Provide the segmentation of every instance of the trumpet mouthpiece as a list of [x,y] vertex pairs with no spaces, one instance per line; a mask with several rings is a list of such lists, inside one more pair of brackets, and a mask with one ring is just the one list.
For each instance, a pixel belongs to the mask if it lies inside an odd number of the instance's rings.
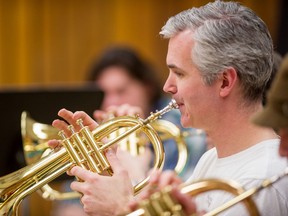
[[172,99],[167,106],[163,108],[163,109],[159,111],[159,116],[161,116],[166,113],[173,109],[178,109],[179,106],[178,105],[174,99]]
[[170,103],[165,107],[159,111],[155,110],[157,111],[155,113],[151,112],[149,117],[144,121],[144,123],[148,123],[153,121],[159,118],[161,118],[161,116],[170,111],[173,109],[178,109],[178,105],[174,99],[172,99]]
[[168,104],[172,107],[170,108],[176,109],[180,108],[179,107],[175,99],[172,99],[170,103]]

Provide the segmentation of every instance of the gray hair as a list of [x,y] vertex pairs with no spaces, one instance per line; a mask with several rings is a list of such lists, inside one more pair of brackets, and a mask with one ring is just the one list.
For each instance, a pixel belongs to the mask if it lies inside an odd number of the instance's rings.
[[250,9],[241,5],[236,2],[229,2],[215,1],[199,8],[193,8],[182,12],[170,18],[162,28],[160,34],[165,38],[170,38],[183,31],[189,29],[194,32],[192,36],[195,43],[193,50],[191,50],[191,59],[201,73],[205,83],[211,85],[217,79],[218,75],[226,69],[232,66],[236,70],[240,80],[244,98],[250,101],[259,101],[262,97],[265,86],[271,75],[273,60],[273,43],[269,32],[264,22]]

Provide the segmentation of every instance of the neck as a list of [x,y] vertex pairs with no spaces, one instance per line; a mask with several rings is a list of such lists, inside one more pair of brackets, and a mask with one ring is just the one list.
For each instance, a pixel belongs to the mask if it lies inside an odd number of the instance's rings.
[[[236,112],[231,112],[230,116],[226,117],[226,113],[224,119],[219,119],[219,124],[214,127],[213,130],[207,131],[208,136],[210,137],[217,151],[218,157],[221,158],[229,156],[235,154],[255,145],[260,142],[265,140],[278,138],[277,134],[273,130],[269,128],[259,127],[253,124],[250,119],[255,112],[255,111],[244,112],[239,110]],[[230,120],[233,119],[233,121]]]

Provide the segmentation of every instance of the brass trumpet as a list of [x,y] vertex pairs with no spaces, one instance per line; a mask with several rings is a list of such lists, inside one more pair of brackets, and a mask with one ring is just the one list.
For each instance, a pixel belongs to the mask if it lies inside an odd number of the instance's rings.
[[[231,180],[211,179],[202,180],[198,182],[187,184],[182,185],[180,189],[181,193],[189,194],[191,197],[196,196],[204,192],[215,190],[223,190],[232,194],[236,196],[234,198],[215,209],[201,216],[214,216],[230,208],[238,203],[243,202],[248,211],[251,216],[258,216],[260,215],[257,207],[255,203],[252,198],[253,195],[262,190],[272,185],[284,177],[288,175],[288,168],[286,168],[282,174],[272,177],[263,181],[260,185],[245,191],[237,182]],[[140,208],[130,213],[124,215],[129,216],[139,216],[162,215],[175,215],[184,216],[185,214],[183,211],[182,206],[174,200],[170,193],[171,187],[168,186],[162,190],[151,195],[149,199],[144,200],[139,203]]]
[[[30,116],[28,112],[23,111],[21,117],[21,131],[23,143],[24,155],[25,160],[27,164],[35,163],[42,157],[48,154],[51,150],[46,142],[49,140],[58,138],[58,130],[52,126],[47,124],[37,122]],[[192,134],[186,131],[182,132],[178,126],[169,121],[161,119],[157,119],[157,120],[151,123],[151,124],[158,134],[163,142],[164,141],[170,139],[175,140],[178,150],[178,157],[179,159],[174,169],[177,174],[181,173],[184,168],[188,158],[188,151],[185,139],[186,137],[191,136],[197,135],[196,133]],[[129,152],[131,155],[136,156],[143,154],[149,140],[145,137],[141,136],[143,134],[138,134],[134,133],[124,139],[118,144],[121,149]],[[110,140],[118,136],[127,130],[127,128],[122,128],[108,135]]]
[[[37,122],[30,116],[28,112],[24,111],[21,117],[21,131],[23,143],[24,154],[27,165],[39,161],[44,156],[48,154],[52,151],[49,147],[46,141],[53,139],[57,139],[59,130],[50,125]],[[155,121],[151,122],[152,127],[156,130],[162,142],[166,140],[174,140],[178,150],[178,160],[174,169],[176,173],[180,174],[183,170],[188,159],[188,151],[185,138],[192,134],[185,133],[180,130],[180,128],[171,122],[162,119],[158,119]],[[142,131],[138,131],[121,140],[118,144],[120,149],[127,151],[134,156],[138,156],[144,153],[147,147],[147,143],[149,143],[149,139],[144,135]],[[79,197],[79,193],[73,191],[65,192],[60,192],[52,188],[47,184],[40,188],[38,191],[43,198],[49,200],[60,200],[73,199]],[[129,129],[129,127],[123,127],[107,135],[108,139],[114,139]],[[109,119],[113,119],[116,117],[114,116]]]
[[[97,173],[109,172],[112,176],[113,172],[105,155],[105,150],[111,146],[117,143],[135,131],[140,130],[148,136],[153,146],[155,155],[154,165],[153,169],[162,169],[164,158],[164,153],[161,140],[157,133],[150,124],[151,123],[170,110],[179,107],[174,100],[161,110],[151,114],[148,118],[144,119],[137,117],[119,117],[106,122],[98,126],[95,130],[91,131],[83,125],[80,118],[78,123],[82,129],[78,132],[74,132],[71,127],[72,136],[68,137],[61,133],[63,139],[61,144],[65,147],[53,152],[40,160],[21,169],[10,174],[4,176],[0,178],[0,215],[18,216],[18,209],[21,202],[24,198],[34,192],[61,175],[71,168],[75,164]],[[101,141],[110,133],[122,127],[131,127],[125,132],[113,140],[109,140],[106,144]],[[135,195],[148,183],[149,176],[134,186]]]

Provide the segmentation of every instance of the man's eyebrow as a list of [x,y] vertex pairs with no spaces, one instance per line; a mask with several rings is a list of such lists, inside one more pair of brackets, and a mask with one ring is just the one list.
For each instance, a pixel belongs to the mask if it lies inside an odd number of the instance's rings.
[[173,69],[178,71],[179,72],[183,72],[185,71],[176,65],[174,64],[168,64],[167,66],[169,69]]
[[178,68],[175,64],[168,64],[167,67],[171,69]]

